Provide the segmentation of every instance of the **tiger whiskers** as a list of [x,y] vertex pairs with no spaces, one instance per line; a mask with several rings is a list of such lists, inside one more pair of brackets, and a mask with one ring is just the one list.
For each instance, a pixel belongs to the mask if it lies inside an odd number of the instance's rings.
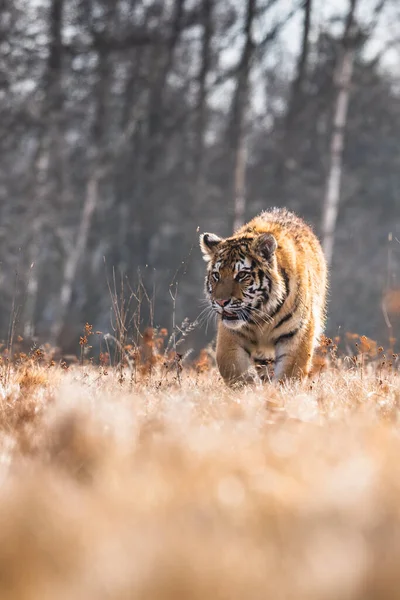
[[201,311],[196,319],[197,324],[198,323],[199,327],[202,327],[205,323],[206,325],[206,334],[208,330],[208,327],[213,318],[215,318],[217,314],[215,312],[207,300],[207,306]]
[[255,312],[256,321],[255,319],[254,322],[255,324],[260,327],[260,332],[262,329],[262,325],[265,324],[272,324],[273,320],[270,316],[264,313],[259,309],[255,308],[252,308],[250,312],[252,316]]

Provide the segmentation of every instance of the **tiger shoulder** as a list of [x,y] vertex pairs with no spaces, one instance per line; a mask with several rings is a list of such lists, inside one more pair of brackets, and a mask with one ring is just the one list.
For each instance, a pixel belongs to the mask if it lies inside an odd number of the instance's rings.
[[310,371],[314,352],[324,328],[326,311],[327,266],[319,240],[309,225],[295,214],[285,209],[273,209],[264,212],[236,231],[231,237],[222,238],[215,234],[205,233],[200,236],[200,245],[207,267],[205,291],[212,308],[218,315],[217,350],[217,362],[221,375],[228,384],[239,382],[251,382],[257,380],[255,366],[261,361],[273,358],[274,362],[274,376],[276,380],[306,376]]

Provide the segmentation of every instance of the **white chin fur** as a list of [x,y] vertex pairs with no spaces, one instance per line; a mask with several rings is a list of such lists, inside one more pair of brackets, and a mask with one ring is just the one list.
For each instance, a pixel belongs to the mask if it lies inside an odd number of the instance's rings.
[[241,328],[245,325],[245,321],[241,320],[234,321],[226,320],[222,320],[223,325],[227,328],[229,329],[236,330]]

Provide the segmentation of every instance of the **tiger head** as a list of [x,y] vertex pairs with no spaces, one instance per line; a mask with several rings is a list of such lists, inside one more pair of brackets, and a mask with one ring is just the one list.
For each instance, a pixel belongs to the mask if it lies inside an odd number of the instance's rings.
[[208,264],[205,286],[205,292],[211,303],[213,310],[219,314],[224,325],[231,329],[239,329],[247,322],[256,322],[261,316],[264,308],[270,299],[271,285],[277,269],[276,255],[277,243],[275,237],[269,233],[262,233],[252,237],[243,237],[223,239],[214,234],[205,233],[200,236],[200,245],[204,259]]

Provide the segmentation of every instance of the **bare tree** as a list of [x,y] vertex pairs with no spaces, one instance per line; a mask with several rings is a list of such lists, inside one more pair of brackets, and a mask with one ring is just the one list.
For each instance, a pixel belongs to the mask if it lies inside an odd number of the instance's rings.
[[[56,344],[59,340],[63,328],[69,307],[78,268],[86,249],[94,213],[99,202],[99,182],[104,170],[105,148],[105,135],[107,115],[107,99],[109,94],[111,73],[109,58],[109,53],[105,44],[99,43],[101,36],[97,33],[94,37],[94,45],[98,52],[97,63],[97,76],[93,91],[96,103],[95,113],[92,125],[91,136],[91,144],[88,149],[88,175],[82,209],[75,239],[72,245],[67,250],[64,264],[60,294],[56,305],[56,309],[51,328],[51,343]],[[114,15],[115,6],[111,6],[106,12],[109,23]]]
[[70,303],[74,284],[79,263],[86,249],[88,237],[94,212],[98,203],[99,191],[99,173],[96,168],[92,173],[88,180],[85,196],[84,204],[74,245],[71,249],[65,261],[61,289],[57,308],[53,322],[51,327],[50,338],[51,343],[55,345],[58,341],[64,326],[67,313]]
[[146,121],[147,133],[143,149],[143,184],[140,195],[136,198],[135,208],[136,236],[137,244],[135,250],[145,263],[149,260],[149,250],[151,243],[151,236],[149,232],[151,224],[157,213],[150,208],[154,203],[154,194],[159,178],[160,163],[163,158],[163,141],[165,133],[165,120],[167,81],[173,69],[174,60],[185,24],[185,6],[186,0],[174,0],[170,16],[168,20],[169,32],[165,46],[155,46],[151,51],[148,97],[148,105],[145,117]]
[[31,225],[31,237],[29,241],[26,298],[23,317],[23,335],[28,338],[34,336],[35,332],[34,322],[40,278],[41,264],[40,256],[43,249],[44,230],[50,219],[50,214],[63,194],[65,183],[65,162],[62,127],[64,102],[62,85],[63,71],[63,41],[62,37],[64,4],[64,0],[52,0],[49,11],[48,22],[48,56],[43,85],[44,91],[40,113],[38,149],[33,161],[33,182],[34,195],[30,217]]
[[196,184],[195,203],[198,196],[201,192],[203,177],[204,147],[204,136],[206,127],[207,115],[207,78],[209,74],[211,65],[211,44],[213,32],[213,21],[212,17],[214,0],[203,0],[202,7],[202,22],[203,32],[202,36],[201,59],[198,77],[198,93],[195,120],[195,139],[194,158],[193,162],[196,175]]
[[290,95],[285,119],[284,132],[284,141],[283,148],[284,160],[286,160],[288,153],[291,153],[291,147],[292,131],[303,106],[304,94],[304,82],[306,78],[308,60],[310,44],[310,34],[312,7],[312,0],[305,0],[303,6],[303,24],[301,48],[298,59],[296,72],[290,90]]
[[339,207],[340,195],[340,188],[342,173],[342,160],[347,118],[354,59],[356,34],[355,13],[357,0],[350,0],[350,3],[341,45],[341,52],[334,77],[338,90],[334,106],[332,132],[330,146],[330,161],[323,203],[322,226],[322,242],[328,266],[332,261],[335,231]]
[[244,26],[244,41],[242,53],[239,61],[236,85],[232,103],[230,120],[229,143],[234,159],[233,176],[233,197],[234,219],[234,230],[243,224],[246,204],[245,195],[246,163],[247,152],[246,151],[246,123],[249,95],[250,75],[252,59],[254,55],[255,45],[253,38],[253,26],[257,10],[257,0],[247,0],[245,21]]
[[245,218],[246,198],[246,177],[247,155],[247,141],[245,135],[242,135],[239,141],[239,145],[237,149],[235,170],[234,177],[234,219],[233,230],[235,231],[241,227],[244,223]]

